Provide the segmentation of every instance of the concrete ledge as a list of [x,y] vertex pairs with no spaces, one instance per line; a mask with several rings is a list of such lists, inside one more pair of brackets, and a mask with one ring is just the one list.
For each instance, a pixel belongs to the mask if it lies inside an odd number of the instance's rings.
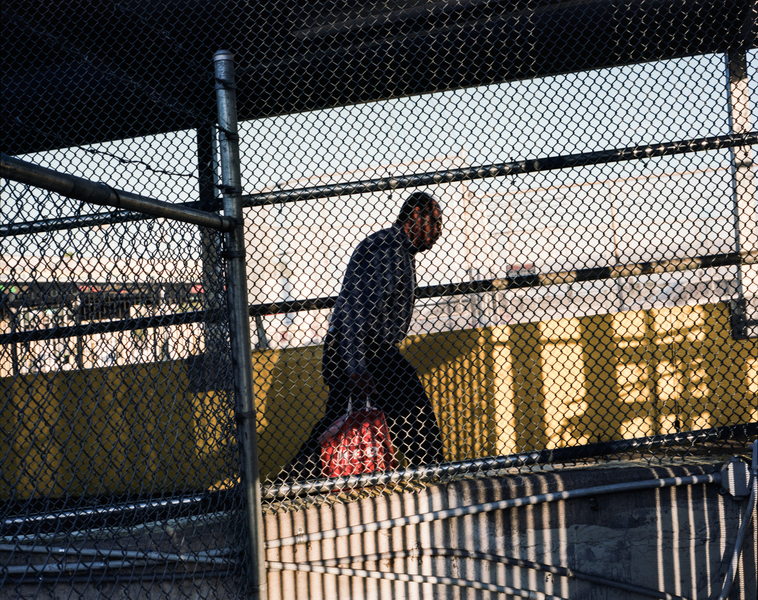
[[[515,597],[490,590],[451,586],[465,580],[481,587],[532,591],[575,600],[639,600],[650,597],[580,579],[476,557],[429,555],[429,550],[464,553],[478,552],[565,567],[577,572],[695,599],[713,599],[719,594],[747,502],[723,494],[715,483],[604,494],[436,520],[269,549],[266,558],[272,563],[286,563],[300,568],[353,569],[352,575],[269,569],[269,600],[368,599],[490,599]],[[547,493],[674,477],[685,477],[717,473],[724,462],[692,462],[687,465],[653,467],[631,462],[459,481],[404,493],[386,493],[344,504],[333,504],[265,515],[267,542],[340,528]],[[83,573],[72,581],[68,572],[57,582],[19,584],[7,581],[0,588],[0,600],[37,597],[118,598],[244,598],[243,574],[235,567],[229,575],[199,570],[197,566],[171,564],[132,582],[125,572],[114,582],[110,576]],[[179,552],[234,546],[230,533],[238,530],[239,522],[210,523],[169,530],[155,550]],[[758,520],[752,520],[739,569],[730,599],[754,600],[756,596]],[[5,554],[3,564],[50,564],[64,559],[43,554]],[[145,550],[139,539],[115,538],[85,545],[104,549]],[[419,576],[447,579],[445,584],[406,580]],[[352,557],[328,563],[320,562],[343,557]],[[396,577],[395,582],[375,577]],[[63,538],[54,545],[67,545]]]
[[[713,598],[720,591],[747,501],[720,495],[718,484],[703,484],[600,495],[470,515],[305,543],[268,550],[268,561],[297,564],[301,569],[318,560],[395,552],[395,556],[338,561],[338,566],[377,573],[419,575],[451,578],[533,591],[573,599],[636,599],[645,596],[582,580],[475,558],[425,555],[423,549],[453,549],[480,552],[562,566],[587,574],[690,598]],[[265,526],[267,540],[519,497],[619,483],[716,473],[722,464],[652,467],[635,465],[607,468],[598,466],[507,477],[460,481],[411,493],[379,496],[341,505],[326,506],[267,516]],[[379,575],[358,576],[270,570],[269,577],[270,600],[329,599],[503,598],[501,593],[440,584],[373,579]],[[730,597],[753,600],[756,596],[756,519],[743,549],[742,565]]]

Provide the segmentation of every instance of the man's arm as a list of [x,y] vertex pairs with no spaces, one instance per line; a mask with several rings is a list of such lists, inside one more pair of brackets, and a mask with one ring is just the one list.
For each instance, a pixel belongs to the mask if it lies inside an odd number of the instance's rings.
[[360,244],[352,256],[345,275],[342,292],[342,319],[340,335],[340,352],[346,364],[347,374],[359,392],[368,393],[375,393],[375,382],[367,369],[366,356],[370,346],[382,329],[384,317],[384,309],[388,302],[388,279],[392,273],[386,244],[379,243],[383,238],[371,237]]

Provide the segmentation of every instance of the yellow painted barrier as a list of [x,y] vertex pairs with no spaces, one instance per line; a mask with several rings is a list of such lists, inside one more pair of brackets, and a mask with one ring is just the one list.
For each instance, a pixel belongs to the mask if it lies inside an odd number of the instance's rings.
[[225,394],[207,393],[195,394],[190,391],[188,369],[181,361],[98,369],[26,375],[0,380],[0,390],[3,396],[0,453],[3,457],[2,499],[39,496],[96,495],[128,492],[154,494],[167,491],[202,490],[236,477],[233,422],[229,408],[231,401]]
[[[443,435],[447,460],[458,460],[708,428],[735,423],[758,422],[758,340],[733,340],[730,335],[729,310],[724,304],[655,309],[432,334],[406,339],[401,350],[417,369],[434,406]],[[254,358],[256,363],[259,427],[263,475],[273,474],[292,457],[322,414],[327,391],[320,377],[321,348],[313,347],[281,351],[256,352]]]
[[[447,460],[458,460],[758,421],[758,340],[735,341],[730,336],[728,307],[722,304],[678,307],[431,334],[407,339],[401,349],[416,367],[432,401],[443,433]],[[4,469],[13,469],[19,476],[3,474],[2,499],[43,495],[174,492],[180,489],[206,489],[230,484],[237,478],[231,399],[222,393],[192,393],[187,368],[181,361],[80,371],[74,371],[0,379],[3,397],[0,448]],[[254,351],[254,375],[262,477],[273,476],[289,461],[322,414],[328,392],[320,376],[321,347],[308,347],[278,351]]]

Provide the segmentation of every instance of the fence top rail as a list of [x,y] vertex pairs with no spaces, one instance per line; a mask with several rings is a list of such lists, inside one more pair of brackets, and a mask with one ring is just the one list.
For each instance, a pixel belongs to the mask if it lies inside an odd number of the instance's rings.
[[[479,280],[419,287],[415,293],[417,299],[421,299],[539,287],[643,276],[729,266],[758,264],[758,251],[720,254],[609,266],[594,267],[567,271],[538,274],[514,275],[499,279]],[[254,317],[333,308],[338,296],[255,304],[249,305],[249,316]]]
[[[758,252],[748,252],[708,255],[704,256],[574,270],[541,274],[516,275],[500,279],[481,280],[420,287],[416,290],[416,298],[420,299],[502,291],[526,288],[577,283],[730,266],[758,264]],[[217,310],[200,310],[163,315],[90,323],[75,326],[19,331],[4,334],[0,334],[0,346],[15,343],[65,338],[155,327],[164,327],[203,322],[213,322],[222,318],[222,313]],[[248,316],[255,317],[334,308],[337,296],[325,297],[248,305]]]
[[0,153],[0,176],[20,183],[37,187],[88,203],[116,208],[187,223],[221,231],[230,231],[234,224],[233,219],[220,215],[162,201],[121,190],[117,190],[103,183],[96,183],[83,178],[55,171]]
[[706,151],[753,145],[758,143],[758,131],[703,138],[699,138],[600,151],[476,166],[360,181],[243,195],[242,202],[244,207],[254,207],[336,197],[356,194],[376,192],[498,177],[520,175],[560,169],[582,167]]
[[[243,206],[249,208],[358,194],[410,188],[436,184],[522,174],[573,167],[594,165],[702,151],[753,145],[758,143],[758,131],[739,134],[732,134],[710,138],[705,138],[556,157],[518,161],[386,178],[242,195]],[[133,213],[115,214],[101,214],[23,223],[0,224],[0,237],[4,237],[144,220],[149,213],[145,212],[141,215]],[[190,206],[185,205],[187,212],[198,212]],[[181,209],[183,205],[169,204],[173,209]],[[117,192],[120,198],[125,198],[126,192]],[[223,223],[228,217],[218,217]],[[228,227],[217,228],[228,232]]]

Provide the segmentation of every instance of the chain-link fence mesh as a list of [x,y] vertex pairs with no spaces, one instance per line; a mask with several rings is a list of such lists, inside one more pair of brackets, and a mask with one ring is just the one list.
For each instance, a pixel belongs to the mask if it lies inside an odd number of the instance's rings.
[[[0,459],[2,597],[32,598],[96,596],[118,598],[241,597],[245,596],[243,498],[237,487],[240,476],[221,232],[96,206],[3,178],[1,194],[0,373],[2,437]],[[2,150],[26,161],[146,197],[214,209],[217,198],[215,166],[212,50],[199,63],[185,66],[203,75],[201,102],[184,104],[165,89],[165,78],[146,79],[129,56],[140,51],[149,63],[150,49],[113,38],[118,27],[152,29],[149,13],[122,5],[10,4],[3,6],[4,37],[3,120],[6,126]],[[49,75],[54,93],[22,80],[44,71]],[[127,123],[137,120],[141,135],[122,140]],[[82,85],[83,93],[66,92],[66,85]],[[159,36],[159,44],[177,43]]]
[[[139,195],[213,211],[221,209],[211,54],[224,47],[236,54],[250,322],[264,512],[400,489],[449,478],[640,453],[650,461],[724,452],[755,437],[758,430],[758,290],[755,143],[757,53],[755,3],[740,1],[507,2],[458,0],[449,2],[269,2],[108,2],[4,3],[3,153]],[[242,595],[243,536],[222,239],[218,232],[91,205],[2,179],[0,346],[3,585],[21,597],[39,597],[62,585],[74,596],[95,585],[105,597]],[[332,423],[368,400],[385,413],[397,465],[349,478],[328,478],[320,448]]]
[[[726,50],[637,63],[629,56],[603,61],[597,54],[614,52],[608,40],[586,39],[585,55],[567,52],[562,65],[531,63],[548,50],[519,36],[561,44],[561,34],[538,29],[568,25],[581,11],[544,16],[548,3],[532,2],[517,15],[486,2],[334,9],[326,16],[313,11],[300,35],[320,41],[325,64],[347,67],[345,55],[359,47],[388,50],[358,74],[344,73],[351,85],[385,82],[383,90],[319,90],[352,99],[385,96],[383,100],[246,121],[242,127],[249,249],[249,287],[258,340],[260,447],[272,508],[286,494],[346,487],[321,479],[330,472],[322,451],[329,427],[365,396],[385,411],[401,471],[357,480],[355,489],[397,489],[397,483],[520,468],[531,464],[614,457],[640,451],[655,459],[718,451],[755,434],[755,245],[756,239],[753,133],[756,51],[737,50],[756,12],[733,13],[719,41]],[[431,249],[413,247],[413,221],[398,220],[402,205],[418,191],[431,195],[441,207],[442,234]],[[496,51],[516,63],[514,81],[489,81],[494,67],[475,43],[487,44],[505,16],[526,27],[509,31],[513,47]],[[662,5],[630,3],[611,8],[596,2],[597,15],[623,20],[631,4],[655,22],[667,9]],[[386,256],[396,251],[409,256],[417,279],[413,320],[404,322],[404,281],[413,277],[412,268]],[[641,53],[657,51],[643,26],[630,18],[624,41]],[[419,95],[392,97],[421,90],[408,72],[438,77]],[[401,22],[409,40],[386,37]],[[655,35],[675,35],[672,22]],[[453,80],[482,83],[459,88]],[[308,98],[311,106],[330,101]]]
[[[36,228],[36,233],[10,233],[2,240],[2,451],[3,590],[15,590],[20,598],[44,596],[49,588],[76,596],[94,585],[106,596],[129,597],[142,591],[157,598],[170,589],[185,589],[188,581],[214,593],[241,588],[241,567],[235,566],[242,547],[241,496],[234,490],[239,477],[227,320],[224,308],[224,268],[217,255],[208,263],[216,235],[193,226],[157,220],[118,223],[118,214],[97,217],[111,223],[94,227],[71,226],[69,222],[86,221],[93,211],[83,203],[4,180],[2,208],[12,227]],[[66,150],[71,170],[95,168]],[[112,164],[100,166],[118,180]]]

